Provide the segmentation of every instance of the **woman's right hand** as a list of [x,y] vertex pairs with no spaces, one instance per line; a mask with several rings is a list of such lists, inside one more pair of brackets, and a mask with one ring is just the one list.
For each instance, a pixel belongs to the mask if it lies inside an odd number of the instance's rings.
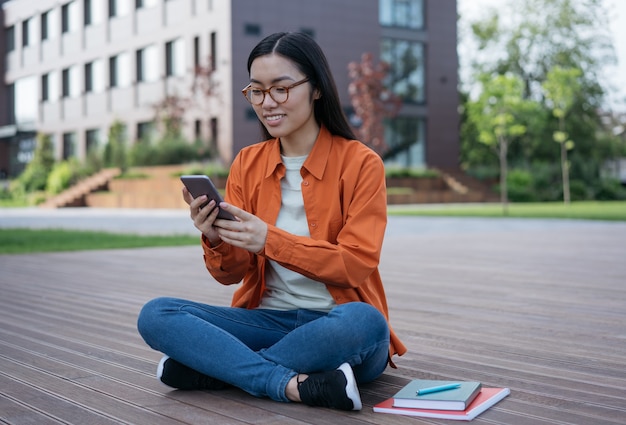
[[217,245],[222,241],[214,225],[219,210],[216,206],[215,201],[211,200],[207,205],[201,208],[201,207],[208,199],[206,195],[200,196],[195,199],[193,197],[189,192],[186,187],[183,187],[183,198],[190,208],[190,215],[195,227],[202,232],[209,241],[212,247]]

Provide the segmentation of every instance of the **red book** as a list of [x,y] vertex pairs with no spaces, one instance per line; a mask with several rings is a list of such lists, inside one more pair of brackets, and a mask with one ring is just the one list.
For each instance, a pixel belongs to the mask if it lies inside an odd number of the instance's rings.
[[373,407],[374,412],[434,418],[457,420],[471,420],[510,394],[509,388],[482,388],[479,394],[467,408],[463,411],[439,410],[408,408],[393,407],[394,398],[390,398],[378,404]]

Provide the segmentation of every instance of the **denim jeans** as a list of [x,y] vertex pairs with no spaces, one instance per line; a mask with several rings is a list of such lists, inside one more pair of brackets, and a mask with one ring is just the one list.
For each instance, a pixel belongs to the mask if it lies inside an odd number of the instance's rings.
[[346,361],[352,366],[358,383],[370,382],[382,374],[387,364],[389,349],[389,330],[384,316],[368,303],[356,302],[338,305],[328,313],[306,310],[285,311],[214,306],[175,298],[157,298],[147,303],[139,314],[137,329],[148,345],[195,370],[240,388],[253,395],[286,402],[285,389],[290,379],[298,373],[309,373],[333,370]]

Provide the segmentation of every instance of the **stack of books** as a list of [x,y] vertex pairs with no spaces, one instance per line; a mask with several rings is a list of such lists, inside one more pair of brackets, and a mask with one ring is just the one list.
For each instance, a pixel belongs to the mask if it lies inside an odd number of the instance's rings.
[[415,380],[410,382],[392,397],[372,407],[375,412],[434,418],[458,420],[471,420],[510,394],[510,390],[506,388],[483,388],[480,382],[473,382],[467,381],[459,382],[435,380]]

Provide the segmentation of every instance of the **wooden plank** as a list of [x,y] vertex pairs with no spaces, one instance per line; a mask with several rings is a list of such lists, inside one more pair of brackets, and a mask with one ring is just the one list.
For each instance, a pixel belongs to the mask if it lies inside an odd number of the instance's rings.
[[248,424],[255,423],[338,424],[444,424],[457,422],[374,414],[370,407],[393,394],[412,378],[479,380],[490,386],[508,386],[513,394],[472,422],[478,424],[621,424],[626,416],[626,284],[626,262],[622,261],[626,246],[626,224],[557,222],[554,226],[525,225],[466,228],[459,232],[431,232],[407,219],[408,230],[387,237],[381,263],[394,327],[411,351],[397,360],[398,370],[389,369],[378,381],[361,386],[364,410],[355,414],[255,398],[237,389],[218,392],[172,392],[153,377],[160,354],[146,347],[136,330],[136,317],[142,305],[153,297],[167,295],[227,305],[234,289],[216,284],[204,269],[200,247],[162,248],[0,256],[0,422],[10,424],[45,423],[203,423]]

